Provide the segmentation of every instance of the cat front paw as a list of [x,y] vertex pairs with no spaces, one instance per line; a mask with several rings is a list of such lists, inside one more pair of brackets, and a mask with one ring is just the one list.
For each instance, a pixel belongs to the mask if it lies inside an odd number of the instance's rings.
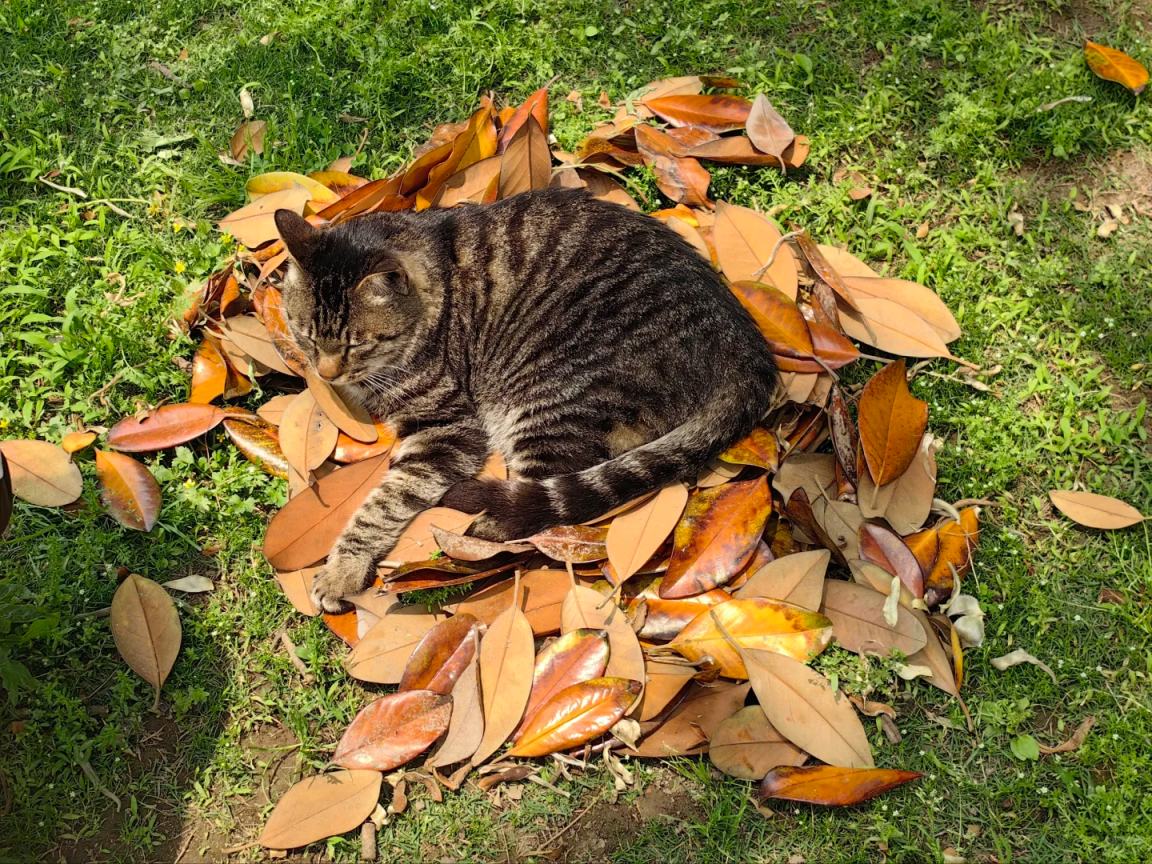
[[320,571],[315,575],[312,588],[312,599],[317,609],[327,613],[338,614],[350,611],[355,607],[343,598],[360,594],[368,588],[376,577],[376,567],[371,560],[333,555]]

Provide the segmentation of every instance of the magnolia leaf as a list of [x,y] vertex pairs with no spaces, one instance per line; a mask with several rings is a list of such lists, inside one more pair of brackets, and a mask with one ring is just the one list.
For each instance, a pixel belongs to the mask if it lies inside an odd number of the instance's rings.
[[761,799],[780,799],[827,806],[843,806],[857,804],[875,797],[922,776],[915,772],[887,769],[866,768],[846,768],[827,765],[801,768],[791,767],[778,767],[764,777],[759,790]]
[[378,803],[383,776],[380,772],[372,770],[346,770],[310,777],[290,788],[280,799],[271,813],[258,841],[263,847],[284,850],[304,847],[316,841],[351,831],[366,820]]
[[113,518],[125,528],[147,532],[153,528],[161,510],[161,492],[158,482],[145,466],[131,457],[120,453],[96,450],[97,474],[101,500]]
[[1089,527],[1106,530],[1113,530],[1125,528],[1143,521],[1147,518],[1132,506],[1115,498],[1082,491],[1050,490],[1049,496],[1054,506],[1066,516],[1079,524]]
[[59,507],[72,503],[80,496],[83,486],[80,470],[72,461],[70,455],[60,446],[43,441],[27,440],[0,441],[0,452],[6,460],[7,468],[4,474],[6,488],[16,497],[36,506]]
[[113,598],[109,619],[110,627],[118,652],[132,670],[155,688],[154,712],[159,709],[161,689],[174,664],[180,648],[182,636],[180,619],[171,597],[156,582],[131,573],[120,585]]

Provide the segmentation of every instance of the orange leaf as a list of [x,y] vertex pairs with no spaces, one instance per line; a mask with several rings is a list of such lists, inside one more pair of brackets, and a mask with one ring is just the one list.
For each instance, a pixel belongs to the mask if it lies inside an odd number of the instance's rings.
[[744,128],[753,104],[740,97],[725,95],[671,95],[643,100],[643,105],[674,126],[699,126],[717,133]]
[[309,390],[327,417],[344,433],[355,440],[370,444],[378,441],[379,433],[371,417],[363,406],[349,397],[337,386],[329,383],[313,374],[307,374],[306,379]]
[[1090,68],[1098,77],[1121,84],[1131,90],[1134,95],[1139,95],[1145,89],[1149,76],[1147,69],[1141,64],[1123,52],[1089,41],[1085,41],[1085,58]]
[[[733,599],[704,610],[667,646],[693,662],[709,656],[725,677],[747,679],[748,673],[738,650],[756,649],[783,654],[801,662],[821,653],[827,646],[833,635],[833,623],[821,614],[787,603],[767,598]],[[735,647],[727,636],[736,642]]]
[[783,766],[775,768],[764,777],[760,787],[760,797],[787,800],[829,806],[840,806],[856,804],[868,800],[922,776],[918,773],[903,770],[868,768],[868,769],[825,766],[795,767]]
[[364,186],[369,182],[367,179],[355,176],[343,171],[327,170],[309,173],[308,177],[330,189],[338,196],[342,198],[351,192]]
[[390,694],[374,701],[360,711],[341,737],[331,763],[343,768],[388,771],[404,764],[429,748],[448,729],[452,708],[452,698],[427,690],[410,690]]
[[198,347],[193,359],[193,366],[190,399],[191,403],[207,404],[224,394],[229,373],[229,368],[222,356],[208,339],[204,339]]
[[580,745],[608,731],[628,711],[643,688],[641,682],[620,678],[597,678],[567,687],[541,706],[525,728],[520,740],[509,752],[509,756],[530,757],[541,756]]
[[263,320],[273,345],[286,366],[297,376],[304,377],[309,365],[306,357],[293,340],[288,329],[283,309],[282,295],[279,289],[270,285],[266,288],[262,312]]
[[635,126],[637,147],[645,162],[655,173],[658,189],[674,202],[696,206],[709,204],[707,194],[711,175],[693,158],[679,158],[669,155],[669,148],[675,148],[676,143],[666,135],[653,127],[646,125]]
[[750,209],[717,201],[713,239],[721,269],[730,283],[757,279],[769,283],[794,301],[797,294],[798,278],[795,259],[788,245],[781,246],[771,267],[762,275],[756,275],[768,260],[783,235],[769,219]]
[[688,498],[688,490],[682,483],[676,483],[662,489],[659,494],[639,507],[615,518],[609,528],[605,542],[608,558],[615,570],[617,584],[624,582],[640,569],[672,533],[680,519]]
[[452,152],[446,160],[433,168],[429,174],[427,184],[416,194],[416,210],[423,210],[431,205],[447,178],[459,171],[496,154],[496,132],[491,108],[486,107],[475,112],[469,120],[467,128],[454,140]]
[[323,412],[310,391],[305,390],[299,394],[284,412],[279,428],[280,447],[286,459],[298,474],[306,478],[330,456],[336,444],[339,431]]
[[425,690],[442,695],[450,694],[456,681],[475,655],[479,640],[478,630],[479,622],[474,616],[463,614],[454,616],[438,624],[427,633],[417,647],[409,660],[398,686],[398,691]]
[[609,640],[606,630],[578,629],[569,632],[553,642],[538,654],[535,661],[532,687],[520,726],[513,738],[514,742],[518,740],[541,706],[567,687],[603,676],[609,659]]
[[732,595],[722,589],[716,589],[688,597],[668,600],[660,597],[658,592],[662,578],[656,578],[630,602],[628,608],[629,614],[635,615],[642,601],[646,610],[643,627],[637,634],[640,638],[666,641],[674,638],[704,610],[732,599]]
[[694,492],[675,532],[672,558],[660,589],[660,596],[665,599],[674,599],[704,592],[726,584],[751,558],[772,508],[771,497],[766,478],[762,477],[754,480],[730,483]]
[[773,473],[779,468],[779,444],[774,434],[769,430],[758,426],[749,435],[720,454],[718,458],[724,461],[740,465],[750,465],[767,469]]
[[217,406],[187,403],[163,406],[150,413],[144,420],[127,418],[116,424],[108,433],[106,443],[110,448],[123,452],[141,452],[159,450],[185,443],[209,431],[221,422],[228,415]]
[[630,623],[621,609],[611,599],[603,597],[599,592],[581,585],[572,585],[564,600],[561,610],[562,631],[566,634],[578,629],[602,629],[607,631],[610,649],[606,675],[644,682],[644,653]]
[[252,248],[273,240],[279,239],[279,234],[274,221],[275,210],[288,209],[302,216],[306,204],[312,200],[312,193],[297,182],[288,188],[265,195],[223,218],[218,224],[220,230],[233,236],[243,245]]
[[269,424],[259,424],[226,418],[223,425],[230,439],[247,459],[270,475],[286,479],[289,475],[288,464],[280,447],[276,428]]
[[928,421],[928,404],[913,397],[907,386],[905,361],[901,359],[886,366],[865,385],[858,407],[861,443],[868,468],[876,485],[881,486],[897,478],[908,468],[916,454]]
[[337,470],[294,498],[274,516],[267,529],[264,542],[264,553],[273,567],[282,570],[293,570],[309,566],[326,557],[344,527],[363,501],[379,484],[388,468],[387,455],[378,457]]
[[447,178],[436,197],[433,205],[439,208],[450,208],[463,203],[477,204],[492,203],[485,200],[489,189],[494,183],[498,186],[501,174],[501,158],[494,156],[475,163]]
[[[521,579],[522,593],[521,608],[528,620],[535,635],[540,636],[559,631],[561,626],[560,614],[562,602],[570,587],[569,576],[562,570],[531,570],[523,573]],[[479,590],[448,610],[455,614],[470,613],[489,626],[501,611],[507,608],[513,580],[509,579]]]
[[435,616],[420,611],[419,607],[402,606],[398,603],[391,607],[354,647],[345,660],[345,666],[349,674],[358,680],[376,683],[398,684],[416,647],[438,622]]
[[931,606],[952,594],[954,580],[953,569],[958,577],[963,577],[970,567],[972,555],[978,543],[978,508],[970,507],[960,511],[961,520],[958,524],[950,519],[937,526],[939,541],[939,551],[935,562],[925,581],[925,599]]
[[504,199],[523,192],[547,188],[551,178],[551,155],[546,132],[534,116],[529,116],[524,124],[512,136],[500,159],[499,166],[499,198]]
[[936,528],[930,528],[902,538],[912,552],[924,573],[929,574],[933,570],[940,548],[940,541],[939,534]]
[[549,131],[548,114],[548,90],[547,86],[536,91],[519,107],[503,125],[500,134],[500,151],[505,150],[510,144],[512,139],[526,122],[529,116],[534,117],[543,132],[546,140]]
[[97,436],[95,432],[77,432],[79,431],[66,434],[61,441],[61,448],[70,455],[88,448],[96,440]]
[[161,492],[157,481],[144,465],[130,457],[119,453],[96,450],[97,475],[102,501],[116,521],[126,528],[147,532],[153,528],[161,510]]
[[518,576],[513,589],[512,604],[489,627],[481,642],[479,665],[485,724],[484,735],[471,760],[473,765],[481,764],[500,748],[520,723],[531,691],[534,667],[534,647],[532,629],[520,607]]
[[[748,281],[739,281],[731,284],[730,288],[750,314],[775,354],[788,357],[811,358],[814,349],[808,323],[796,303],[785,294],[771,285]],[[822,368],[813,363],[817,372]]]
[[383,454],[391,453],[398,441],[393,429],[386,424],[376,421],[375,426],[379,435],[375,443],[364,443],[351,438],[342,432],[338,435],[335,449],[332,454],[333,461],[343,464],[349,464],[362,461]]

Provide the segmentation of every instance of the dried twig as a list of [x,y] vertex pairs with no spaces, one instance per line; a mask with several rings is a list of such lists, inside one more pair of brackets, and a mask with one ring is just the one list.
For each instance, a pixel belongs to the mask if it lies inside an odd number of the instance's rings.
[[296,647],[287,632],[283,627],[278,633],[279,639],[283,646],[290,660],[304,678],[305,683],[311,683],[315,680],[304,661],[296,654]]
[[37,179],[45,185],[58,191],[74,195],[82,199],[87,199],[87,194],[84,190],[74,187],[63,186],[52,182],[45,177],[41,177]]
[[118,813],[122,807],[122,803],[118,796],[113,793],[100,783],[99,779],[95,773],[88,760],[82,760],[77,763],[82,771],[100,794],[114,802]]

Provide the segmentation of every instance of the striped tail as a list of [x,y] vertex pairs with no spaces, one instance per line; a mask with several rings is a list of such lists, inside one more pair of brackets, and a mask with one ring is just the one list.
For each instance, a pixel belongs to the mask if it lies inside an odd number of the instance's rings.
[[469,532],[484,539],[503,540],[525,538],[553,526],[585,523],[635,498],[678,480],[691,480],[708,461],[750,433],[771,409],[775,378],[758,385],[725,388],[695,416],[660,438],[593,467],[581,471],[540,480],[483,481],[471,480],[457,484],[445,495],[441,505],[472,513],[485,512]]

